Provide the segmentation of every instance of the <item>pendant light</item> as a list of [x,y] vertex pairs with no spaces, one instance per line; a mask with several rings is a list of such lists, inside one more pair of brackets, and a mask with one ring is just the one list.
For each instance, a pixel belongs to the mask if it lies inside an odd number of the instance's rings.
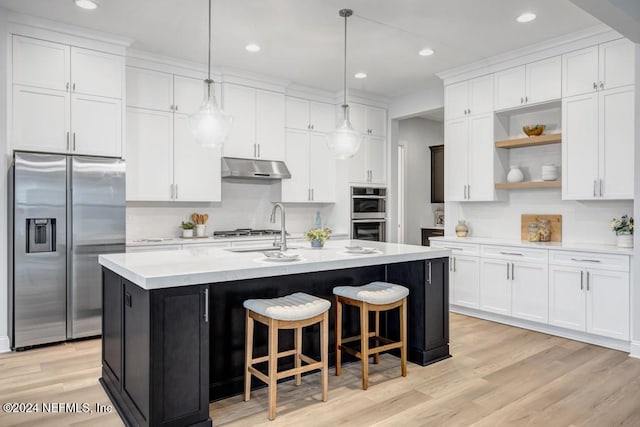
[[232,118],[224,113],[218,106],[215,98],[214,89],[214,82],[211,78],[211,0],[209,0],[208,43],[208,70],[207,79],[204,80],[205,86],[205,90],[204,99],[198,111],[189,116],[189,126],[197,142],[204,146],[213,147],[220,147],[226,140],[231,129],[232,122]]
[[360,134],[352,128],[349,118],[349,106],[347,103],[347,20],[354,12],[350,9],[343,9],[339,11],[339,16],[344,17],[344,84],[344,101],[342,106],[343,112],[343,117],[328,142],[328,147],[333,154],[338,159],[347,159],[354,156],[358,151],[360,147],[362,138]]

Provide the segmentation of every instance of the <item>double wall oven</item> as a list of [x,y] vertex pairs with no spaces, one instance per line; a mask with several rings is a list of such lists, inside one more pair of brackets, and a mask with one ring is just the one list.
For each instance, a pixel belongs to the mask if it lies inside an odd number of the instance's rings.
[[387,216],[386,212],[387,198],[386,188],[374,187],[351,187],[351,238],[355,239],[375,241],[386,241],[386,224]]

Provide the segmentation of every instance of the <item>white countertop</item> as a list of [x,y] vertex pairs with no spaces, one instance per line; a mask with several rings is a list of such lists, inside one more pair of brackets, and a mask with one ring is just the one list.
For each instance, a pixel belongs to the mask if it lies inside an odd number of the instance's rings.
[[464,243],[488,245],[500,245],[544,249],[573,251],[592,252],[625,255],[633,255],[633,248],[620,248],[614,245],[593,243],[575,243],[553,242],[531,242],[518,240],[478,237],[465,237],[443,236],[437,237],[430,237],[430,241],[439,241],[455,243]]
[[[350,240],[333,241],[329,240],[322,249],[305,248],[289,250],[288,253],[300,254],[301,260],[286,263],[265,261],[265,257],[262,252],[238,253],[222,248],[191,248],[178,251],[167,251],[99,255],[99,263],[110,270],[145,289],[154,289],[175,287],[188,285],[229,281],[331,270],[446,257],[450,255],[450,251],[445,249],[437,249],[420,246],[391,243]],[[348,254],[344,247],[353,245],[376,248],[377,252],[372,254]]]
[[[196,244],[219,243],[244,242],[255,241],[273,241],[275,236],[250,236],[228,237],[214,237],[210,235],[206,237],[196,238],[168,237],[152,237],[137,239],[127,240],[126,245],[128,247],[156,246],[169,245],[183,245]],[[287,235],[287,239],[305,239],[304,233],[292,233]],[[334,239],[344,239],[348,238],[348,233],[335,233],[330,236]]]

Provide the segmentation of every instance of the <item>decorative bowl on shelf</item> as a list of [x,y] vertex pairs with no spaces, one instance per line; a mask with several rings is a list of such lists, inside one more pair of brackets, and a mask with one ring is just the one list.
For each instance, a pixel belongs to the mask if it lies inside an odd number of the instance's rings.
[[535,125],[533,126],[523,126],[523,130],[526,135],[530,137],[534,136],[538,136],[541,135],[544,131],[546,127],[545,125]]

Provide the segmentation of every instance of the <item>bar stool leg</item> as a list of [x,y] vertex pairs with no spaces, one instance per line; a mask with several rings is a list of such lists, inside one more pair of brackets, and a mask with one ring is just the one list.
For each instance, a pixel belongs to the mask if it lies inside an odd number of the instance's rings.
[[[378,339],[379,335],[379,323],[380,313],[379,311],[375,311],[375,333],[376,341],[375,345],[379,347],[380,343]],[[375,353],[374,356],[374,364],[379,364],[379,353]]]
[[251,365],[253,357],[253,344],[254,324],[254,320],[250,317],[248,309],[246,312],[246,326],[245,367],[245,388],[244,401],[250,401],[251,381],[251,373],[249,372],[249,368]]
[[362,389],[367,391],[368,387],[368,373],[369,355],[368,348],[369,336],[368,338],[369,330],[369,318],[368,303],[362,302],[360,306],[361,342],[361,355],[362,383]]
[[270,318],[269,327],[269,333],[268,344],[269,348],[268,371],[268,378],[269,382],[268,386],[269,416],[268,415],[269,420],[274,420],[276,416],[277,381],[278,341],[278,321]]
[[401,355],[401,373],[403,377],[407,377],[407,317],[406,302],[406,298],[404,298],[400,307],[400,337],[402,344],[400,349]]
[[336,297],[336,320],[335,324],[336,334],[336,351],[335,376],[341,376],[341,360],[342,326],[342,305],[340,297]]
[[328,396],[328,354],[329,321],[328,312],[325,312],[321,324],[320,332],[321,346],[322,377],[322,400],[326,403]]
[[[302,362],[300,355],[302,354],[302,328],[295,328],[295,347],[296,351],[295,360],[295,367],[300,369]],[[297,374],[295,377],[295,385],[298,386],[301,384],[301,374]]]

